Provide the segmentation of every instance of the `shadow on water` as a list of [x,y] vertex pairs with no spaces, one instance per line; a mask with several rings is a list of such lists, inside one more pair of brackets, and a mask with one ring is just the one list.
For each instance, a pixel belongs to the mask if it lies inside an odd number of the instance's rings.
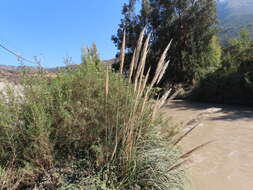
[[216,104],[199,102],[187,101],[177,100],[175,100],[165,106],[164,107],[164,108],[171,109],[182,110],[180,111],[188,110],[204,112],[208,109],[213,108],[219,108],[219,111],[215,112],[218,113],[213,117],[209,119],[213,120],[226,120],[230,121],[243,119],[244,120],[253,120],[253,108],[249,107],[241,106],[230,105],[220,104]]

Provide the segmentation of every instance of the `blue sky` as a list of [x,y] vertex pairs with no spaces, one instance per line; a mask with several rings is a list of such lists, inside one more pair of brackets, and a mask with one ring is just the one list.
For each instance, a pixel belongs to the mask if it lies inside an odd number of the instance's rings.
[[[74,63],[80,63],[81,49],[84,46],[90,46],[94,42],[97,44],[101,58],[104,59],[110,59],[115,55],[116,49],[111,40],[111,35],[116,34],[117,28],[121,18],[121,11],[123,3],[128,0],[0,0],[0,18],[1,22],[0,37],[0,43],[4,45],[25,57],[30,59],[41,54],[42,62],[43,66],[47,67],[51,67],[64,65],[63,58],[67,56],[72,57]],[[17,59],[0,48],[0,64],[9,65],[19,65]]]

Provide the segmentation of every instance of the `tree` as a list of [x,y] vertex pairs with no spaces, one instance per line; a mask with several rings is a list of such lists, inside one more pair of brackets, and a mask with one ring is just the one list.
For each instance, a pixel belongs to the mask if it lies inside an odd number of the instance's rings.
[[168,81],[181,82],[191,82],[202,77],[206,73],[213,70],[219,63],[218,53],[219,49],[216,36],[217,31],[215,26],[216,22],[216,5],[215,0],[179,0],[175,1],[171,0],[143,0],[140,12],[136,14],[134,7],[137,1],[129,1],[129,4],[125,4],[122,12],[124,16],[118,30],[117,36],[113,36],[113,40],[116,46],[120,49],[123,30],[126,30],[127,38],[127,53],[132,54],[136,45],[137,39],[140,32],[146,25],[147,29],[147,33],[152,33],[151,40],[151,50],[148,59],[149,64],[155,69],[158,57],[158,56],[173,38],[173,42],[167,58],[171,60],[171,64],[162,83],[167,83]]
[[[240,70],[246,70],[241,68],[248,68],[249,70],[253,70],[252,62],[253,60],[253,54],[252,56],[253,50],[253,40],[250,40],[250,35],[247,29],[243,28],[242,30],[241,28],[240,36],[229,41],[227,45],[223,48],[224,55],[223,56],[222,64],[223,70],[227,73],[237,72]],[[245,66],[248,65],[247,67]]]
[[[253,94],[253,42],[247,29],[242,29],[239,37],[234,39],[230,40],[226,46],[222,48],[221,68],[210,74],[203,80],[201,80],[199,87],[193,94],[198,100],[207,101],[213,101],[217,103],[229,103],[244,104],[248,106],[253,104],[252,98]],[[215,48],[212,48],[218,56],[220,51],[215,45],[211,45]]]

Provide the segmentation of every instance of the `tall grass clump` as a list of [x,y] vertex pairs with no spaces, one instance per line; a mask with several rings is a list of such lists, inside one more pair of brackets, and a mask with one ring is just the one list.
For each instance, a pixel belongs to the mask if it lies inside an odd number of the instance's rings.
[[[179,169],[181,160],[180,153],[176,145],[171,142],[176,131],[158,113],[171,92],[165,93],[158,101],[151,101],[154,94],[154,85],[160,81],[167,67],[166,56],[169,46],[165,50],[160,60],[154,77],[149,85],[148,82],[150,68],[145,68],[145,62],[148,51],[149,36],[144,39],[144,30],[141,35],[128,72],[124,71],[124,46],[122,50],[120,72],[116,73],[107,65],[99,60],[96,52],[96,48],[86,49],[83,55],[83,63],[76,68],[67,70],[51,77],[42,72],[24,76],[21,93],[15,93],[10,87],[0,96],[0,189],[62,189],[113,190],[130,189],[134,190],[143,189],[185,189],[185,181],[184,172]],[[162,128],[166,131],[161,134]]]

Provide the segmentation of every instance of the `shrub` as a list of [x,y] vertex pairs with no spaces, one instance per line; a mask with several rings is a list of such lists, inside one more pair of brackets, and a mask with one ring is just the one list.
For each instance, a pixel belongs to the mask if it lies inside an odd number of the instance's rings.
[[[169,92],[156,102],[150,101],[154,93],[153,86],[160,80],[168,65],[165,61],[168,46],[158,64],[156,74],[151,84],[147,87],[148,71],[145,76],[145,57],[147,53],[149,38],[148,36],[141,52],[140,46],[136,50],[136,54],[133,58],[129,73],[129,79],[123,77],[122,73],[116,73],[97,58],[96,49],[90,49],[83,57],[83,63],[76,68],[59,73],[53,77],[49,77],[43,72],[26,76],[22,85],[22,94],[18,94],[9,89],[6,94],[2,94],[0,102],[0,167],[4,167],[13,173],[19,174],[17,178],[7,182],[16,186],[12,189],[126,189],[142,188],[147,189],[168,189],[172,188],[183,189],[184,185],[184,173],[180,170],[170,170],[181,158],[178,150],[164,142],[171,143],[168,139],[164,140],[157,135],[158,126],[162,127],[166,124],[157,113],[168,97]],[[168,134],[170,140],[175,133],[172,127]],[[143,40],[143,32],[139,40],[139,45]],[[173,186],[174,182],[181,185]],[[0,182],[6,178],[1,177]]]
[[249,106],[253,106],[252,95],[253,97],[253,87],[252,83],[253,81],[252,72],[248,72],[244,73],[235,72],[227,74],[224,74],[224,72],[218,71],[209,75],[201,81],[199,86],[195,89],[190,97],[191,99],[199,101],[206,101],[216,103],[244,105]]

